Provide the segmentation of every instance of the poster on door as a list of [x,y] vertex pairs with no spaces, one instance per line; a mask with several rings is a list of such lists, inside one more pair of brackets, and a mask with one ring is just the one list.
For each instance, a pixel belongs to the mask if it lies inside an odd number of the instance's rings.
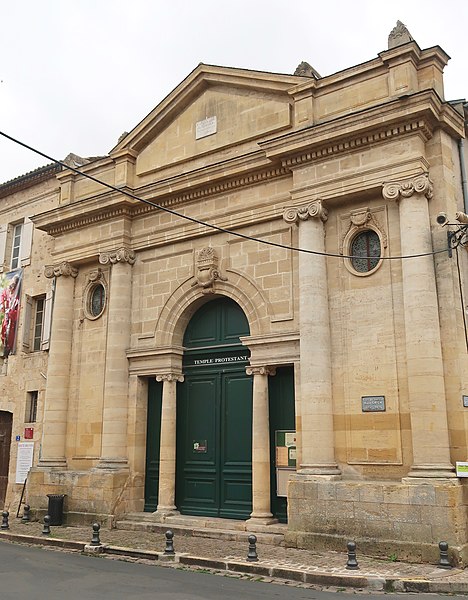
[[18,269],[4,274],[0,278],[0,357],[6,358],[15,351],[17,327],[20,304],[21,288],[23,269]]

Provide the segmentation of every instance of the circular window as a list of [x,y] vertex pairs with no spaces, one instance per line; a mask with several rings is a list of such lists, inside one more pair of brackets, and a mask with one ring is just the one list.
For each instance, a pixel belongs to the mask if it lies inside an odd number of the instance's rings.
[[379,264],[381,257],[381,243],[378,234],[372,230],[366,230],[356,235],[352,241],[350,249],[351,259],[351,264],[355,271],[359,273],[367,273],[374,270]]
[[88,309],[89,313],[92,318],[96,318],[100,316],[103,312],[105,307],[105,290],[104,286],[100,282],[91,288],[88,297]]

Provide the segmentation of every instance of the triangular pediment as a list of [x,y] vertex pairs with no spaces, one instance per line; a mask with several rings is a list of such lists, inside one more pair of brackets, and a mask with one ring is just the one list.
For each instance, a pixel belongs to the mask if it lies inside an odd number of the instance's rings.
[[[303,77],[209,66],[201,64],[158,105],[133,131],[126,135],[110,153],[111,157],[125,151],[131,151],[136,158],[136,175],[141,176],[189,161],[198,160],[203,156],[205,164],[217,160],[216,155],[230,147],[248,151],[250,144],[254,149],[259,140],[292,127],[289,89],[303,81]],[[211,153],[212,159],[207,158]]]

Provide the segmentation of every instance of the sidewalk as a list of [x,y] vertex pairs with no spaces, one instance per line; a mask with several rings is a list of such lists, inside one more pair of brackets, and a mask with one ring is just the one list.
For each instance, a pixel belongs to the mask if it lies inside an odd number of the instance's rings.
[[158,561],[166,566],[183,566],[218,571],[242,573],[261,579],[279,578],[299,583],[329,587],[364,589],[391,592],[425,592],[463,594],[468,594],[468,570],[439,568],[435,565],[421,564],[412,564],[374,559],[360,555],[357,548],[358,570],[346,570],[347,553],[334,552],[317,552],[297,549],[268,544],[257,544],[258,562],[247,562],[248,540],[245,534],[245,542],[174,534],[175,558],[164,556],[165,538],[158,532],[101,529],[100,534],[101,548],[89,547],[93,533],[91,527],[51,527],[51,536],[42,535],[43,524],[37,522],[22,524],[20,520],[10,518],[10,529],[0,531],[0,540],[5,539],[16,542],[34,545],[50,546],[77,551],[85,551],[142,560]]

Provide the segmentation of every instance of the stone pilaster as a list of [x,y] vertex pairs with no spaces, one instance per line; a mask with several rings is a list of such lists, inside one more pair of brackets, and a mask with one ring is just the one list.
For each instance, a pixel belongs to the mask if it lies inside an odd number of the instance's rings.
[[[325,256],[300,252],[298,280],[299,288],[301,417],[300,439],[302,461],[298,473],[309,475],[338,476],[340,472],[335,461],[334,450],[333,413],[331,371],[331,338],[330,333],[326,260]],[[325,253],[324,224],[329,214],[320,199],[307,205],[285,209],[284,220],[288,223],[298,223],[299,229],[298,244],[300,248],[321,253]]]
[[253,375],[253,403],[252,426],[252,510],[250,522],[261,524],[268,524],[276,522],[271,512],[270,479],[270,438],[269,415],[268,377],[276,374],[275,368],[267,366],[246,367],[246,375]]
[[[433,256],[428,255],[415,258],[402,259],[403,296],[406,343],[406,353],[413,453],[413,464],[408,477],[454,477],[450,456],[444,380],[437,295]],[[425,174],[410,180],[384,183],[382,192],[385,199],[399,201],[401,256],[409,256],[433,252],[428,203],[434,192],[429,177]]]
[[160,452],[159,485],[157,515],[166,516],[176,512],[175,497],[176,455],[176,392],[177,382],[183,382],[185,377],[181,374],[166,373],[155,376],[158,382],[163,381],[161,419]]
[[38,467],[49,467],[66,468],[66,435],[68,415],[69,386],[72,348],[74,286],[78,270],[68,262],[62,262],[57,265],[49,265],[45,267],[45,277],[55,279],[54,311],[51,330],[51,344],[49,354],[47,376],[47,383],[44,407],[44,418],[41,456]]
[[135,261],[135,252],[121,247],[118,251],[101,253],[98,261],[102,264],[112,263],[108,307],[106,360],[104,389],[103,424],[101,457],[98,468],[128,468],[127,447],[128,377],[128,364],[126,352],[130,344],[131,315],[132,267]]

